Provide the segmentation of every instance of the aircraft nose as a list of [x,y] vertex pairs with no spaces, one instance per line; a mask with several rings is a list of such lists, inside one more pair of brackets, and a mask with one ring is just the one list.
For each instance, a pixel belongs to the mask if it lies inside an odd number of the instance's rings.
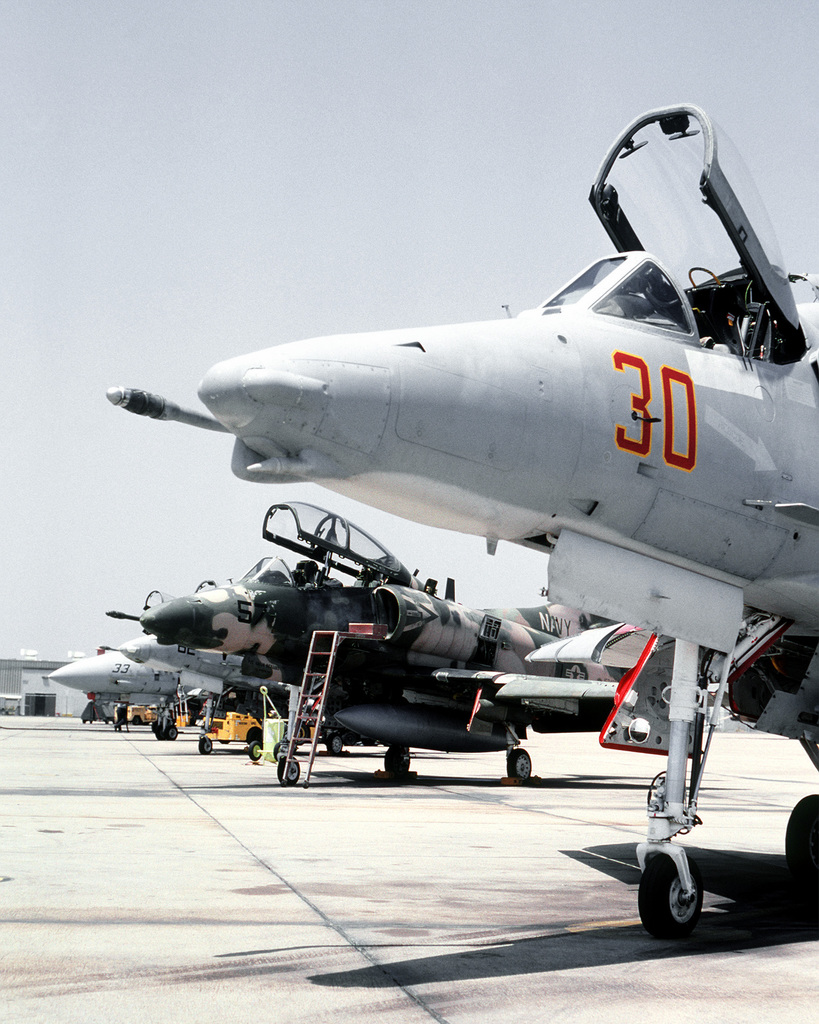
[[204,376],[199,386],[198,392],[200,399],[217,419],[232,431],[239,430],[251,422],[257,415],[259,407],[243,386],[244,377],[248,369],[248,357],[238,357],[217,363]]
[[231,430],[240,430],[248,425],[266,409],[275,409],[285,421],[320,421],[324,413],[329,386],[327,382],[298,372],[291,361],[276,354],[266,353],[262,355],[237,357],[217,364],[207,372],[199,387],[199,397],[217,419]]
[[138,640],[133,640],[119,646],[118,650],[132,661],[142,664],[149,659],[151,651],[151,644],[147,643],[143,643]]
[[[75,688],[85,688],[86,683],[93,674],[93,666],[89,667],[89,659],[82,659],[82,661],[71,662],[57,669],[49,674],[49,678],[63,685]],[[102,671],[99,675],[105,675]]]
[[160,604],[145,611],[140,618],[140,623],[146,631],[156,636],[160,644],[167,645],[174,644],[199,648],[219,647],[219,641],[207,627],[200,601],[182,598]]

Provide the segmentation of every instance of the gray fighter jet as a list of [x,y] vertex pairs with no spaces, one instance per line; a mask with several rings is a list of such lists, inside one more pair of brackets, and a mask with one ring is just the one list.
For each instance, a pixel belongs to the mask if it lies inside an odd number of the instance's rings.
[[[814,470],[819,438],[819,303],[799,304],[758,196],[729,144],[702,109],[684,104],[648,112],[629,124],[609,148],[593,184],[590,200],[616,251],[583,270],[540,306],[511,320],[318,339],[289,344],[221,362],[205,375],[198,394],[213,415],[181,412],[157,397],[114,387],[107,397],[117,405],[165,418],[199,418],[236,435],[232,470],[244,480],[281,482],[309,480],[405,517],[486,537],[490,553],[501,538],[548,554],[551,599],[644,627],[676,640],[668,702],[668,769],[664,785],[652,796],[647,842],[639,847],[641,917],[654,934],[687,934],[696,923],[703,888],[683,849],[669,840],[699,823],[697,800],[707,749],[704,691],[711,687],[720,701],[752,640],[757,653],[783,633],[807,638],[809,658],[768,676],[760,695],[756,728],[797,738],[819,768],[819,477]],[[817,875],[819,795],[799,804],[788,830]],[[688,768],[692,737],[698,750]]]
[[49,678],[65,686],[87,693],[90,700],[82,719],[95,720],[100,704],[105,712],[98,717],[113,720],[113,712],[109,715],[107,705],[129,700],[133,697],[138,697],[141,703],[146,697],[161,704],[172,701],[176,696],[179,683],[179,675],[162,667],[138,663],[120,651],[102,647],[97,654],[70,662],[51,673]]
[[[175,700],[180,697],[190,702],[192,708],[221,695],[225,689],[238,688],[243,691],[258,691],[260,680],[242,674],[242,658],[189,649],[182,646],[161,645],[152,637],[143,634],[115,649],[101,648],[98,654],[69,663],[51,673],[50,678],[72,688],[94,694],[94,699],[103,702],[130,701],[134,696],[159,706],[158,720],[153,727],[157,740],[175,740],[177,736],[174,711]],[[273,681],[267,685],[286,706],[286,692]],[[121,613],[115,613],[115,617],[123,617]]]

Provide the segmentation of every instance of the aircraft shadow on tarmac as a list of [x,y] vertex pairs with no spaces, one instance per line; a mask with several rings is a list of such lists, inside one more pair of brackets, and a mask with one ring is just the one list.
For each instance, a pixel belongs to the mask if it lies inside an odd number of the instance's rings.
[[[698,928],[687,941],[661,941],[648,936],[636,918],[636,888],[640,877],[632,843],[561,852],[629,886],[628,899],[633,900],[634,920],[577,922],[576,904],[572,924],[544,923],[543,934],[481,945],[478,949],[398,961],[356,970],[313,975],[310,979],[315,985],[336,987],[413,986],[459,980],[503,978],[564,970],[769,948],[817,939],[817,908],[792,880],[783,856],[730,854],[695,849],[691,851],[701,868],[706,886],[706,903]],[[570,907],[571,896],[564,892],[552,894],[544,887],[543,901],[553,903],[553,894]],[[623,901],[615,900],[600,915],[610,919]]]

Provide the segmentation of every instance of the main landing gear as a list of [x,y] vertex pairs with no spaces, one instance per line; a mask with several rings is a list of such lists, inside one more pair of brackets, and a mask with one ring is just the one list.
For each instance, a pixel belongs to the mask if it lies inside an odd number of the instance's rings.
[[152,729],[157,740],[164,741],[173,741],[177,739],[178,734],[178,730],[174,720],[173,709],[170,707],[160,709],[156,722],[152,722]]
[[819,794],[812,794],[801,799],[791,814],[787,828],[785,845],[788,867],[796,880],[807,887],[810,892],[816,894],[819,877]]
[[[801,799],[791,814],[786,831],[786,857],[789,869],[797,881],[805,887],[811,897],[815,900],[819,887],[819,794],[812,794]],[[819,769],[819,745],[803,735],[800,741],[815,768]]]
[[392,773],[394,775],[405,775],[409,772],[411,761],[410,748],[397,745],[393,745],[387,748],[384,759],[385,771]]
[[532,777],[532,764],[530,756],[526,750],[520,747],[511,747],[507,752],[506,758],[507,774],[508,778],[518,779],[524,782]]

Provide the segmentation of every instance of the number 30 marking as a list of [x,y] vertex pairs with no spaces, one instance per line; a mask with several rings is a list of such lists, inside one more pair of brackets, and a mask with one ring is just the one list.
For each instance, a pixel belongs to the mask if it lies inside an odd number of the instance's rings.
[[[660,370],[663,411],[663,459],[667,465],[688,472],[695,468],[697,457],[697,423],[694,384],[690,376],[683,371],[663,365]],[[652,397],[650,371],[642,357],[616,350],[612,355],[614,370],[625,373],[629,369],[636,371],[639,377],[639,390],[631,392],[631,405],[632,419],[640,422],[640,431],[637,437],[630,436],[626,427],[620,424],[615,425],[615,444],[620,450],[646,458],[651,451],[653,420],[649,408]],[[675,449],[675,422],[676,412],[675,399],[682,388],[686,419],[686,439],[684,449],[680,451]]]

